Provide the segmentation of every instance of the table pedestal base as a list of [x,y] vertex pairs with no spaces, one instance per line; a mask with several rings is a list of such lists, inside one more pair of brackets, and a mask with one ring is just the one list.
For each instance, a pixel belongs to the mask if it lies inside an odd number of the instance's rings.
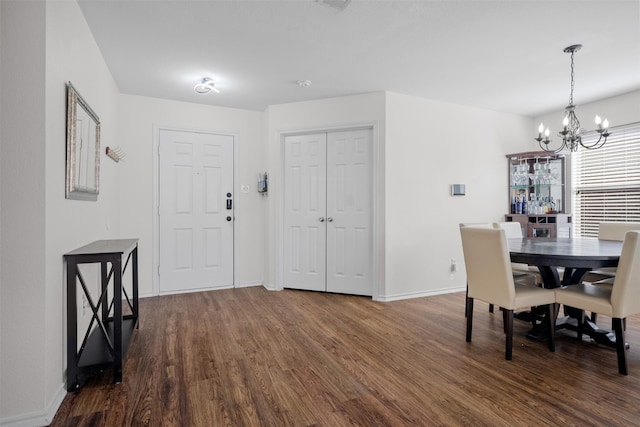
[[[585,317],[582,331],[583,335],[589,336],[594,341],[598,344],[613,348],[616,348],[616,338],[614,333],[602,329]],[[549,321],[545,318],[542,322],[534,325],[526,334],[526,338],[538,341],[543,341],[549,338],[548,337],[546,322]],[[557,319],[556,326],[556,330],[560,330],[565,329],[578,332],[577,319],[568,316]],[[625,342],[625,347],[629,350],[629,344]]]

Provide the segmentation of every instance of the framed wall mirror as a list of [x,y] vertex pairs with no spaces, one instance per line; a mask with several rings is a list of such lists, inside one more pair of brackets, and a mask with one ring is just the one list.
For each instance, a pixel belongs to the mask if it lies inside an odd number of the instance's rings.
[[100,151],[100,122],[98,117],[69,81],[67,87],[67,120],[66,185],[65,197],[69,199],[96,201],[99,193]]

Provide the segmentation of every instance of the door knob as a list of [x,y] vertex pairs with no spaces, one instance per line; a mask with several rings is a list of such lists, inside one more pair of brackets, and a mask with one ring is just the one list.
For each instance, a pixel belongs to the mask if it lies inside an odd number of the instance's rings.
[[324,217],[320,217],[319,220],[321,222],[325,222],[325,218]]
[[328,217],[327,220],[329,222],[333,222],[333,218],[332,217]]
[[232,219],[232,217],[231,216],[227,216],[226,219],[227,221],[231,221]]

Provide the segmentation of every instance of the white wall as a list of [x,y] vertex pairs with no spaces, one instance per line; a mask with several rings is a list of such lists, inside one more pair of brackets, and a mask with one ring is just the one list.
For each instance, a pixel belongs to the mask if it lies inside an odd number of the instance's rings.
[[[46,231],[45,322],[46,327],[45,350],[45,408],[56,406],[53,400],[64,394],[63,384],[65,380],[62,369],[66,366],[66,335],[65,324],[66,302],[64,298],[65,279],[62,258],[64,253],[96,240],[119,237],[118,194],[119,181],[117,168],[104,154],[104,147],[118,144],[118,89],[104,61],[79,7],[75,2],[48,2],[46,21],[46,166]],[[98,116],[101,122],[100,191],[97,202],[65,199],[66,118],[66,84],[69,80]],[[94,300],[98,295],[96,276],[86,277],[93,289]],[[78,323],[87,324],[91,315],[86,314]]]
[[[535,149],[530,134],[532,121],[523,117],[423,99],[388,92],[386,107],[386,179],[385,184],[386,210],[385,214],[386,234],[386,285],[385,300],[427,295],[463,289],[465,285],[464,265],[459,234],[459,223],[500,221],[508,211],[508,171],[507,154]],[[450,184],[466,185],[466,196],[450,196]],[[458,273],[450,274],[451,258],[458,263]]]
[[45,200],[45,108],[42,101],[45,96],[45,22],[46,10],[44,1],[21,3],[17,1],[1,1],[2,72],[1,97],[2,106],[1,141],[2,145],[0,191],[2,209],[0,223],[1,251],[0,266],[0,343],[1,347],[0,382],[0,420],[20,414],[42,412],[47,395],[45,391],[45,365],[47,357],[44,343],[47,336],[45,325]]
[[[65,200],[66,112],[66,83],[70,79],[102,121],[102,147],[116,143],[118,91],[76,2],[2,2],[3,106],[2,207],[2,356],[0,390],[0,423],[23,425],[44,425],[50,421],[64,396],[65,338],[65,321],[63,253],[97,239],[113,237],[118,234],[118,177],[115,169],[101,159],[101,188],[97,202]],[[110,231],[104,226],[110,221]]]
[[[129,95],[120,95],[119,137],[118,145],[126,152],[126,160],[117,165],[121,176],[120,197],[120,225],[122,237],[139,237],[140,292],[143,297],[153,294],[152,281],[157,278],[156,272],[152,271],[154,246],[152,220],[158,209],[153,207],[154,153],[154,143],[157,151],[157,133],[159,128],[207,131],[234,135],[237,157],[236,181],[234,185],[235,217],[236,270],[235,285],[263,284],[264,274],[264,242],[263,215],[267,200],[256,191],[257,174],[267,168],[263,158],[262,139],[262,112],[217,107]],[[247,194],[240,194],[239,187],[250,184],[251,191]]]
[[[282,289],[281,276],[275,272],[280,268],[276,255],[281,249],[278,238],[282,230],[282,165],[281,138],[283,134],[300,131],[323,130],[362,125],[374,125],[374,136],[380,151],[384,146],[384,111],[385,93],[379,92],[361,95],[270,106],[266,111],[265,124],[267,143],[265,156],[268,162],[268,170],[270,178],[268,201],[268,214],[266,250],[267,262],[267,286],[274,289]],[[378,195],[378,205],[374,207],[378,230],[382,237],[383,230],[384,198],[381,191]],[[374,188],[382,188],[384,173],[384,163],[377,164],[378,176],[374,177]],[[381,262],[377,264],[379,268],[383,267]]]

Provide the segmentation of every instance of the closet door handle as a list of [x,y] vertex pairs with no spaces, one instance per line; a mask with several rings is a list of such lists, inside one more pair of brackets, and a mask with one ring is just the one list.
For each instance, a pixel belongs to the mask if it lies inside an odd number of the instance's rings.
[[333,222],[333,218],[332,217],[328,217],[327,220],[329,222]]
[[319,220],[321,222],[325,222],[325,218],[324,217],[320,217]]

